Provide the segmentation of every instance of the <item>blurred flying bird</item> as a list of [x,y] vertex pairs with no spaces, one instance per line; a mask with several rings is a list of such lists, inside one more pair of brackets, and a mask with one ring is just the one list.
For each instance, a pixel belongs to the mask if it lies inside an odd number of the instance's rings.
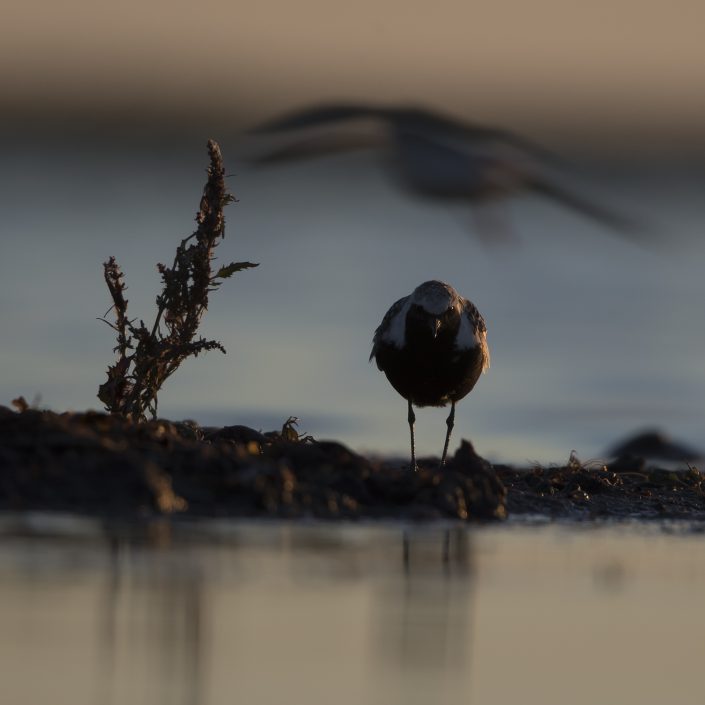
[[450,437],[454,424],[455,404],[472,390],[483,371],[489,369],[490,359],[484,319],[470,301],[462,297],[450,285],[432,279],[420,285],[411,294],[396,301],[387,312],[375,332],[370,360],[375,359],[379,369],[383,371],[396,391],[407,400],[411,445],[411,469],[416,470],[414,431],[415,416],[412,405],[441,407],[451,403],[451,409],[446,422],[447,430],[441,460],[441,467],[445,464]]
[[403,185],[411,191],[430,198],[468,201],[475,205],[494,201],[522,192],[533,192],[549,198],[597,222],[623,234],[633,232],[637,227],[632,220],[587,199],[556,183],[558,177],[549,175],[549,169],[565,165],[558,156],[522,136],[498,128],[462,123],[428,110],[409,108],[388,108],[357,105],[333,105],[308,109],[275,119],[254,129],[253,133],[267,135],[314,129],[317,134],[286,145],[255,158],[256,163],[266,165],[329,153],[379,145],[379,139],[366,135],[325,134],[325,126],[368,118],[380,121],[385,128],[383,138],[394,159],[397,174]]

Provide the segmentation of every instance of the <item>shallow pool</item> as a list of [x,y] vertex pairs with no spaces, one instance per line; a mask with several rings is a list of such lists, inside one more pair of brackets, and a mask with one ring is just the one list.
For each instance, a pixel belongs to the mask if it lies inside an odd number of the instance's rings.
[[4,517],[0,545],[0,702],[17,705],[148,704],[291,703],[352,705],[405,703],[573,703],[697,704],[705,702],[705,683],[702,678],[705,625],[705,537],[687,527],[511,525],[478,528],[212,522],[175,527],[168,523],[108,530],[97,522],[36,516]]

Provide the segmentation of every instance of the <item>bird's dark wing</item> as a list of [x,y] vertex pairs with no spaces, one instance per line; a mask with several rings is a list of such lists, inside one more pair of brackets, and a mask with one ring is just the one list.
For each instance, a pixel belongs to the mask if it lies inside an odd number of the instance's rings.
[[499,156],[502,147],[508,147],[516,152],[552,165],[565,165],[565,161],[557,154],[528,138],[509,130],[492,126],[458,120],[436,111],[417,108],[378,110],[379,117],[386,117],[397,124],[399,128],[415,132],[428,138],[446,142],[457,149],[463,146],[469,150],[491,149],[494,156]]
[[373,345],[369,360],[370,361],[376,357],[382,337],[389,329],[393,318],[398,314],[407,302],[410,296],[405,296],[394,303],[386,313],[381,323],[375,331],[373,338]]
[[[462,122],[439,112],[420,108],[406,107],[389,108],[359,104],[332,104],[304,109],[275,118],[250,130],[250,134],[274,134],[327,126],[360,119],[374,119],[384,122],[394,132],[416,136],[420,139],[432,140],[456,151],[469,150],[474,157],[483,153],[488,156],[497,157],[508,151],[514,152],[516,156],[538,159],[547,163],[562,164],[560,157],[540,145],[513,132],[492,126]],[[338,136],[335,141],[327,144],[313,140],[301,142],[271,153],[257,160],[261,163],[281,161],[351,148]]]
[[536,177],[526,180],[526,187],[535,192],[550,198],[589,218],[618,232],[623,235],[629,235],[636,238],[645,227],[631,218],[580,196],[569,190],[543,179]]
[[250,132],[256,134],[262,134],[300,129],[336,123],[353,119],[366,118],[375,118],[384,116],[386,111],[372,107],[362,105],[342,104],[316,107],[290,113],[272,120],[254,128]]
[[322,135],[290,143],[251,159],[254,164],[261,165],[267,165],[318,157],[328,154],[346,152],[378,146],[380,142],[380,135],[346,135],[336,134],[334,135]]
[[476,125],[467,125],[464,129],[467,141],[475,141],[486,144],[491,144],[510,147],[520,153],[539,160],[544,163],[564,167],[567,161],[557,154],[537,143],[514,132],[493,127]]
[[[298,132],[305,131],[307,137],[292,143],[288,143],[251,159],[254,164],[265,165],[307,158],[314,158],[325,154],[345,152],[379,146],[385,135],[368,131],[363,134],[357,133],[343,133],[339,129],[331,133],[323,128],[358,119],[384,117],[384,111],[362,105],[331,105],[312,108],[291,113],[265,123],[251,130],[251,134],[271,135],[278,133]],[[312,133],[310,128],[321,128]]]
[[254,128],[250,132],[254,134],[270,134],[323,126],[358,119],[378,119],[386,121],[398,129],[413,131],[433,139],[465,142],[468,147],[493,144],[508,146],[520,152],[551,163],[562,163],[560,157],[537,143],[509,130],[491,126],[461,121],[445,115],[440,112],[421,108],[389,108],[359,104],[332,104],[295,111],[273,119]]

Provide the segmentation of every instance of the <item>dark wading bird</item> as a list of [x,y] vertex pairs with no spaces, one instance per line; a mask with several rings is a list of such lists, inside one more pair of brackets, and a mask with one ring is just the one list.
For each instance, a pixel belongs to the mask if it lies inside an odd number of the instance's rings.
[[514,133],[496,128],[459,122],[431,111],[411,108],[388,108],[353,105],[334,105],[307,109],[276,119],[253,130],[255,134],[273,134],[314,129],[317,133],[254,158],[255,164],[269,164],[373,145],[380,140],[371,142],[370,135],[329,135],[322,128],[356,119],[375,119],[386,127],[384,137],[394,159],[397,176],[409,190],[429,198],[466,201],[475,204],[487,203],[522,192],[532,192],[549,198],[621,234],[632,234],[638,229],[635,222],[585,198],[558,184],[559,176],[550,174],[549,169],[564,166],[561,159],[542,147]]
[[441,460],[441,467],[445,464],[451,433],[454,425],[455,404],[473,389],[482,372],[489,368],[490,357],[484,320],[473,303],[462,297],[448,284],[432,280],[419,285],[411,294],[396,301],[387,312],[375,332],[370,360],[375,359],[379,369],[383,371],[396,391],[407,400],[411,445],[411,469],[416,470],[414,431],[415,416],[413,406],[444,406],[451,403],[451,410],[446,422],[447,430]]

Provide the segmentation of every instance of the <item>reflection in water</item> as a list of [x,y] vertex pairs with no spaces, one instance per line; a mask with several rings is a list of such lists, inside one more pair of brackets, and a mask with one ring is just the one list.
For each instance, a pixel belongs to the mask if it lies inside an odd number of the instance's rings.
[[[374,656],[378,678],[389,677],[396,680],[399,687],[396,696],[388,701],[401,703],[439,701],[443,692],[450,687],[450,693],[467,691],[462,685],[470,680],[471,668],[473,568],[473,547],[471,534],[461,527],[442,531],[411,529],[402,532],[402,558],[403,570],[377,589],[371,611],[370,651]],[[411,673],[421,680],[412,689],[407,688],[407,679]]]
[[[114,696],[120,689],[120,669],[123,658],[130,661],[130,667],[147,667],[150,672],[145,678],[156,682],[153,702],[177,705],[195,705],[202,702],[203,596],[203,583],[201,571],[192,561],[182,561],[178,551],[170,545],[169,534],[158,532],[146,546],[142,537],[120,538],[113,536],[108,538],[109,563],[98,618],[99,671],[99,702],[109,705],[117,701]],[[135,647],[148,649],[145,660],[135,658]]]
[[[308,526],[224,523],[192,526],[173,533],[168,524],[157,524],[145,532],[94,532],[63,539],[5,535],[0,547],[0,661],[3,665],[2,702],[80,705],[266,703],[406,704],[459,702],[594,703],[607,686],[618,703],[702,702],[705,690],[698,678],[704,618],[700,605],[705,579],[705,544],[699,536],[669,536],[645,531],[487,528],[480,529],[377,526]],[[585,663],[600,676],[599,682],[586,678]]]

